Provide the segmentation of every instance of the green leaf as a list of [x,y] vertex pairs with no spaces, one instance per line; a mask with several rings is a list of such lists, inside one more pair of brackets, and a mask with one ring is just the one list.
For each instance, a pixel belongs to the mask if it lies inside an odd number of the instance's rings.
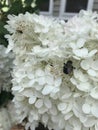
[[21,11],[22,13],[23,8],[22,1],[20,0],[16,0],[12,2],[10,7],[7,13],[8,14],[13,14],[18,15]]
[[27,5],[25,6],[31,6],[31,2],[32,4],[33,0],[26,0],[23,2]]
[[9,100],[12,100],[13,98],[13,94],[12,96],[11,92],[1,91],[0,96],[0,107],[1,107],[7,104]]

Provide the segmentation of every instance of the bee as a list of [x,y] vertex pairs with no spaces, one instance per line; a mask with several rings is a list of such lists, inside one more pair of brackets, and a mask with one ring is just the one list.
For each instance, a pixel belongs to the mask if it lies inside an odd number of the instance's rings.
[[73,67],[73,65],[72,61],[68,60],[70,61],[67,61],[67,63],[64,63],[63,69],[63,73],[68,74],[72,73],[74,68],[76,67]]

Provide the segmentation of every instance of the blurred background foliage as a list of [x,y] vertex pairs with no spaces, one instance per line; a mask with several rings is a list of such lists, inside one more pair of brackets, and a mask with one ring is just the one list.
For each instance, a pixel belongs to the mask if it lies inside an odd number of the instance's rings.
[[28,11],[28,12],[33,13],[34,13],[34,12],[38,14],[39,12],[38,6],[36,6],[36,2],[39,6],[40,2],[43,2],[40,0],[0,0],[0,44],[4,44],[2,45],[7,46],[8,44],[7,40],[4,38],[4,35],[7,34],[7,31],[4,27],[4,26],[6,23],[7,19],[7,15],[10,14],[18,15],[20,13],[24,13]]

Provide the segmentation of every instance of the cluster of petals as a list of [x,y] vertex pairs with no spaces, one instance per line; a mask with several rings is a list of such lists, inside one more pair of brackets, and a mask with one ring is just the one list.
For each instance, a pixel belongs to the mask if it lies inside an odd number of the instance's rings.
[[12,53],[6,54],[6,47],[3,46],[5,45],[0,45],[0,94],[2,90],[6,91],[10,91],[11,89],[10,90],[11,86],[11,77],[12,79],[11,75],[12,65],[13,57]]
[[17,120],[19,119],[17,119],[15,110],[14,103],[10,102],[9,102],[6,107],[1,107],[0,110],[0,130],[11,130],[12,127],[17,124]]
[[[27,13],[25,14],[19,14],[18,16],[10,15],[8,16],[9,20],[7,25],[5,26],[10,34],[4,36],[9,40],[9,45],[6,52],[13,51],[15,57],[13,71],[12,75],[13,77],[12,81],[13,85],[12,89],[14,96],[13,101],[15,105],[19,123],[26,122],[25,127],[27,129],[30,127],[31,130],[35,130],[39,122],[40,122],[46,126],[50,129],[67,130],[98,130],[98,44],[98,14],[87,11],[81,11],[78,15],[70,19],[69,19],[67,23],[61,20],[57,20],[53,18],[46,17],[39,15]],[[69,69],[69,73],[64,72],[64,68],[68,61],[73,62],[65,69]]]

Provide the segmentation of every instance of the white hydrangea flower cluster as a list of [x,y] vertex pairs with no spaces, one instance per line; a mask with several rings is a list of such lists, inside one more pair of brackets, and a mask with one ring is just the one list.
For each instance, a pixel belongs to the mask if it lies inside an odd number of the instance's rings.
[[63,21],[58,21],[54,19],[27,13],[23,15],[22,13],[17,16],[13,16],[9,15],[8,18],[9,18],[8,25],[5,26],[12,35],[6,35],[9,41],[8,52],[12,50],[15,55],[14,65],[13,72],[13,85],[12,89],[14,96],[14,102],[17,109],[16,111],[21,122],[25,120],[27,121],[26,125],[26,129],[31,128],[31,130],[34,130],[40,121],[41,122],[50,129],[59,130],[98,130],[98,44],[98,14],[90,12],[82,11],[76,16],[71,19],[66,23]]
[[4,107],[0,108],[0,130],[11,130],[11,127],[15,125],[16,123],[17,125],[17,120],[19,120],[15,118],[17,118],[16,115],[14,104],[15,103],[9,102],[6,107]]
[[12,63],[13,57],[12,53],[6,54],[6,47],[5,47],[2,45],[0,45],[0,92],[1,94],[1,90],[8,91],[10,91],[11,85],[11,75]]
[[11,126],[11,123],[8,112],[6,108],[0,108],[0,130],[10,130]]

